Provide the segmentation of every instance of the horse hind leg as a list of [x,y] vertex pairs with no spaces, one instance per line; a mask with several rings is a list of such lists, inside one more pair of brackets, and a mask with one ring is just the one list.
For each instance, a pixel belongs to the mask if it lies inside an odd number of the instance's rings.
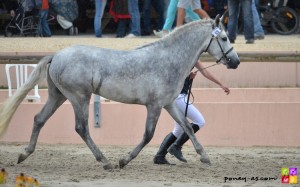
[[165,108],[173,118],[183,129],[187,134],[192,142],[196,151],[199,155],[201,155],[200,161],[209,165],[211,165],[211,164],[210,160],[203,147],[198,141],[195,136],[193,132],[192,128],[189,123],[187,119],[184,117],[183,113],[180,112],[175,102],[174,102],[169,105],[165,107]]
[[25,148],[25,153],[19,155],[18,162],[19,163],[23,162],[26,158],[34,152],[40,131],[46,122],[62,104],[66,101],[66,97],[63,95],[61,93],[55,86],[55,88],[51,88],[50,84],[49,86],[50,86],[48,90],[49,95],[48,99],[46,103],[42,109],[34,118],[34,123],[30,141],[27,148]]
[[89,132],[88,122],[89,110],[89,104],[91,96],[86,96],[85,98],[81,98],[78,96],[79,99],[72,99],[71,103],[72,103],[74,109],[75,115],[75,122],[76,124],[75,129],[76,131],[81,137],[87,145],[92,152],[98,162],[102,162],[104,164],[103,169],[107,170],[115,168],[107,159],[96,145],[92,139]]
[[161,112],[161,108],[160,108],[156,106],[147,106],[147,114],[146,127],[144,135],[142,140],[135,149],[126,156],[123,158],[119,160],[119,167],[122,168],[127,165],[130,161],[134,159],[145,146],[146,145],[151,141],[152,137],[153,137],[157,122]]

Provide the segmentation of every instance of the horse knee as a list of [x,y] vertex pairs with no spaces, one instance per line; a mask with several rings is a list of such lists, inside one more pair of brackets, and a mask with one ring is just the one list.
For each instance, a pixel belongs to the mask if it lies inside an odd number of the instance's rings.
[[75,131],[81,136],[85,135],[87,131],[86,128],[80,125],[76,125],[75,127]]

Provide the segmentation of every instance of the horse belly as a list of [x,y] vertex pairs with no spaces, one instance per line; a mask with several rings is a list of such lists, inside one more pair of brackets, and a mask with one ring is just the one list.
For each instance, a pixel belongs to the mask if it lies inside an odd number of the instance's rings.
[[102,85],[100,89],[99,94],[100,95],[111,100],[119,102],[133,104],[146,104],[149,97],[149,93],[148,93],[147,89],[141,89],[137,86],[123,83],[121,81],[113,84]]
[[142,81],[139,79],[135,80],[131,80],[131,81],[127,79],[127,81],[123,80],[116,80],[112,81],[112,80],[105,82],[101,87],[99,91],[99,95],[114,101],[131,104],[140,104],[145,105],[149,103],[158,103],[163,106],[173,101],[176,97],[176,91],[175,91],[167,86],[165,87],[160,83],[156,83],[149,81],[150,79],[146,81]]

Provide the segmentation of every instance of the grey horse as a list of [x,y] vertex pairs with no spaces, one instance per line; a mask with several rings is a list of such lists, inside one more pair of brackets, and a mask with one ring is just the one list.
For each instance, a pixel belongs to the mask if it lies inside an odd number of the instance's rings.
[[197,140],[188,121],[178,109],[175,103],[175,99],[183,86],[185,79],[203,52],[207,52],[228,68],[236,69],[240,62],[239,57],[231,45],[220,23],[220,18],[218,17],[214,20],[204,20],[190,23],[177,29],[169,35],[156,42],[128,51],[106,49],[88,46],[73,46],[62,50],[53,55],[42,58],[26,83],[4,102],[0,109],[0,135],[3,135],[15,111],[29,91],[41,80],[47,76],[49,98],[43,108],[34,118],[33,130],[29,144],[24,153],[19,155],[18,163],[23,161],[34,152],[40,131],[46,122],[61,105],[68,99],[73,107],[75,115],[75,129],[93,153],[97,161],[102,162],[104,169],[110,169],[114,167],[95,144],[90,136],[88,125],[89,105],[92,94],[97,94],[112,100],[124,103],[145,105],[147,109],[146,129],[141,142],[127,155],[119,160],[119,168],[123,167],[136,157],[145,145],[149,143],[153,136],[158,119],[163,108],[179,123],[190,138],[197,153],[201,156],[200,161],[210,164],[210,160],[202,146]]

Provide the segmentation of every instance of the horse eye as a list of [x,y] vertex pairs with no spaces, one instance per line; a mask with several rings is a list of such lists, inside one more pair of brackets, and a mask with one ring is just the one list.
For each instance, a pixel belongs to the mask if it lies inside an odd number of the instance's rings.
[[223,41],[227,41],[227,37],[223,37],[222,39]]

